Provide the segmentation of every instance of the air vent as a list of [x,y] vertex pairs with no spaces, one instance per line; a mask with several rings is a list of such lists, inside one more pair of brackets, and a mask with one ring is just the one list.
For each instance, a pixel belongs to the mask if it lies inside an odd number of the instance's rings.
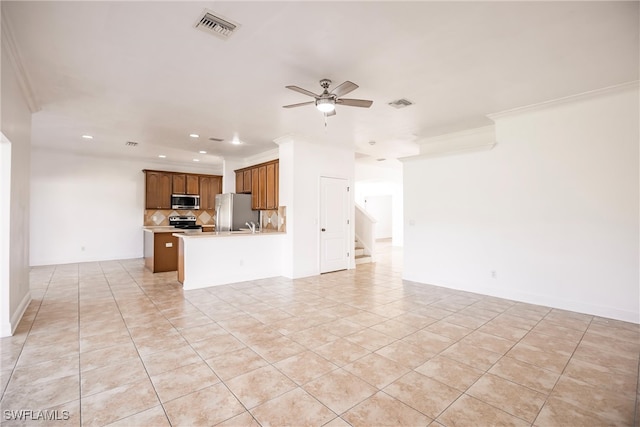
[[388,105],[389,105],[397,109],[404,108],[413,104],[412,102],[406,99],[402,98],[388,103]]
[[217,142],[221,142],[225,140],[222,138],[210,137],[209,140],[212,141]]
[[127,146],[134,147],[138,145],[138,142],[130,141],[128,141],[124,144]]
[[199,29],[208,33],[213,34],[223,39],[227,39],[238,29],[240,25],[227,19],[213,13],[212,11],[205,9],[202,15],[195,25],[195,28]]

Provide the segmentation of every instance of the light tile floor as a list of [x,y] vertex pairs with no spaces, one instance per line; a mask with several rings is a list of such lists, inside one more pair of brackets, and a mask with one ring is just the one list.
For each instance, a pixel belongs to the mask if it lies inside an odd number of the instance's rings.
[[[152,274],[144,269],[142,259],[33,268],[31,274],[33,299],[15,336],[1,339],[0,391],[3,425],[238,426],[324,425],[329,426],[427,426],[516,425],[557,426],[632,425],[638,422],[638,369],[640,342],[638,325],[401,280],[401,251],[382,243],[377,264],[360,264],[357,269],[297,280],[276,278],[185,292],[175,280],[175,273]],[[33,410],[29,418],[54,416],[67,421],[11,421],[12,411]]]

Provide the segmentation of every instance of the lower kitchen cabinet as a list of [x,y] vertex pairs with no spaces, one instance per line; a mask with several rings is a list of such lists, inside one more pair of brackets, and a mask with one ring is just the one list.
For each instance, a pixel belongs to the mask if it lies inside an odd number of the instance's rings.
[[144,231],[144,250],[145,266],[154,273],[159,272],[177,271],[178,267],[178,238],[172,235],[176,231],[166,232],[158,232]]

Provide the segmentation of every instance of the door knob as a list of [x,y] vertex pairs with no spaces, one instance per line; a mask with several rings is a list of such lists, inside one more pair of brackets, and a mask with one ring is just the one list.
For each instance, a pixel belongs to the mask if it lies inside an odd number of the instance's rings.
[[321,231],[324,232],[327,230],[324,228],[322,228]]

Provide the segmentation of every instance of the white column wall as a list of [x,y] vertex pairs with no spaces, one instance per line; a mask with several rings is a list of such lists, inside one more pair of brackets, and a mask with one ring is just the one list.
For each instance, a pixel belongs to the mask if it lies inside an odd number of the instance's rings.
[[493,150],[431,158],[417,158],[406,161],[404,170],[405,220],[404,278],[411,280],[635,322],[640,321],[639,298],[639,95],[636,89],[554,105],[547,108],[496,118],[497,144]]

